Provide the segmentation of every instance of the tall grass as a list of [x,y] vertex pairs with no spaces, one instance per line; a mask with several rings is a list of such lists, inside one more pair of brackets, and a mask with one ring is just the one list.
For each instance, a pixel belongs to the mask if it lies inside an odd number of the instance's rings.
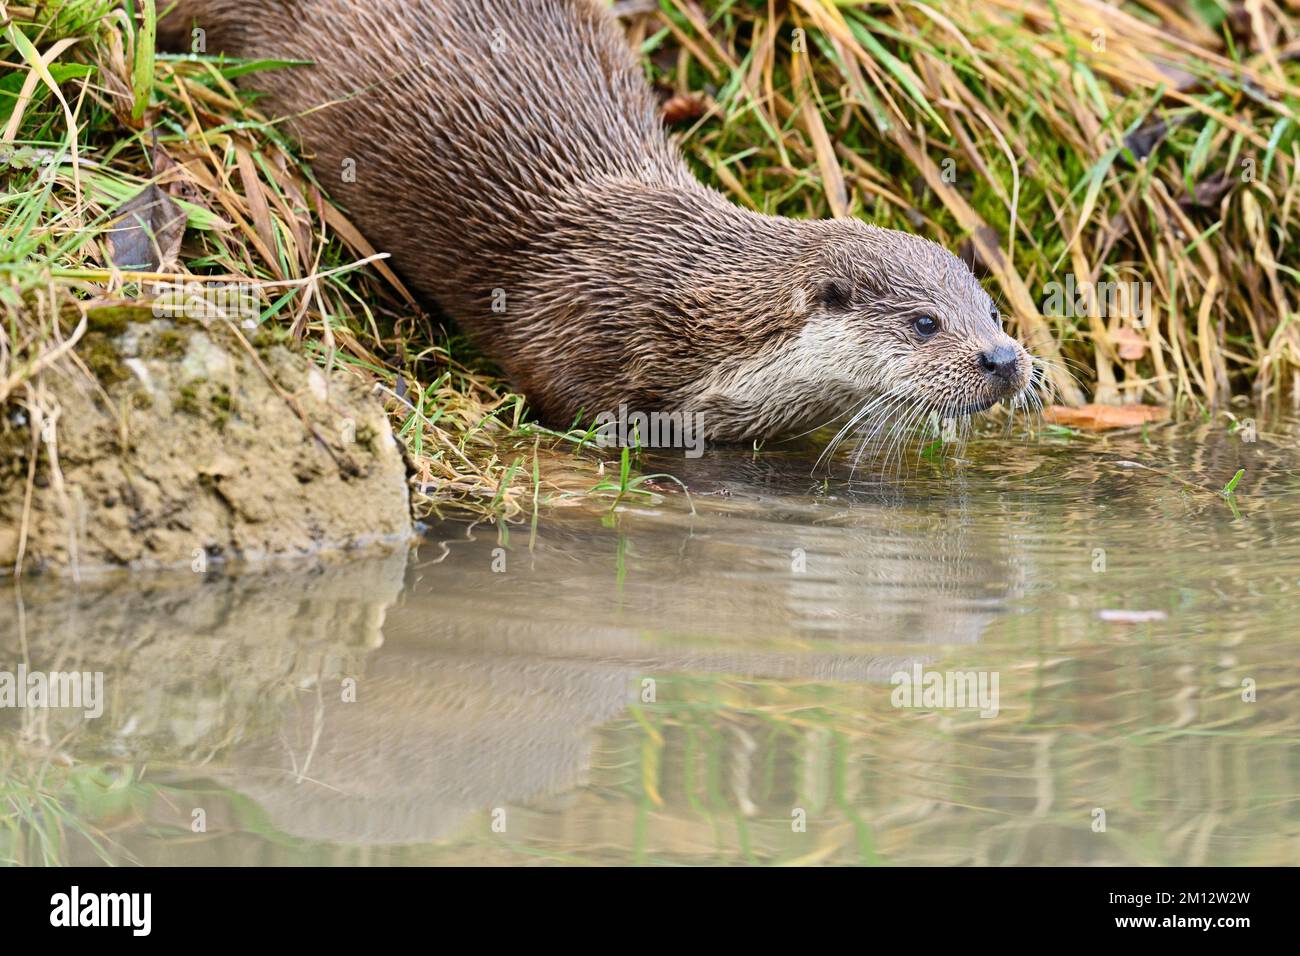
[[[1098,402],[1215,403],[1241,392],[1262,400],[1300,392],[1300,244],[1294,224],[1299,211],[1300,20],[1294,3],[1055,0],[933,0],[863,3],[856,0],[659,0],[658,10],[634,17],[630,26],[660,83],[703,115],[681,128],[698,171],[747,206],[796,216],[865,216],[882,225],[919,232],[963,252],[989,282],[1014,327],[1044,357],[1061,355],[1085,388],[1059,375],[1060,390],[1072,401],[1091,391]],[[1152,307],[1143,318],[1131,301],[1091,306],[1092,314],[1044,315],[1050,282],[1064,283],[1067,272],[1080,282],[1148,283]]]

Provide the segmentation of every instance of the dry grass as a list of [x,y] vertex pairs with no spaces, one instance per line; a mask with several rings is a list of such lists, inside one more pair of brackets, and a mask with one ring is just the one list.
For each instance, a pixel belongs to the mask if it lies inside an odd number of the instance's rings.
[[[1247,391],[1259,400],[1300,393],[1299,248],[1294,224],[1299,208],[1300,19],[1294,2],[1031,0],[885,2],[661,0],[658,11],[631,16],[631,29],[667,90],[699,101],[705,115],[683,130],[697,169],[744,205],[799,216],[854,215],[929,236],[965,254],[989,280],[1021,333],[1045,358],[1061,354],[1098,402],[1214,403]],[[1124,300],[1095,315],[1044,316],[1045,285],[1069,273],[1079,282],[1149,283],[1152,307],[1143,323]],[[1080,390],[1064,377],[1057,383],[1068,398],[1079,399]]]

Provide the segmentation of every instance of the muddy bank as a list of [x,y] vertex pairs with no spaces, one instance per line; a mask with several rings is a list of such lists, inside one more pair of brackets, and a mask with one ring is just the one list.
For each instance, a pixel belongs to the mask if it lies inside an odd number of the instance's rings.
[[315,553],[408,538],[412,529],[404,462],[383,409],[360,378],[340,369],[328,374],[263,333],[249,333],[247,344],[226,329],[163,319],[139,320],[101,309],[76,351],[86,369],[70,365],[45,371],[35,385],[3,408],[0,428],[0,573],[11,572],[21,553],[24,569],[66,572],[106,566],[145,568],[186,564],[200,571],[213,561]]

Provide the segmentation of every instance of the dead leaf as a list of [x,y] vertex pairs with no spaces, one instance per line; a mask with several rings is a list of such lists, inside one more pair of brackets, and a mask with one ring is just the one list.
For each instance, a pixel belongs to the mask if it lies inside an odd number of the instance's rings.
[[1077,428],[1087,431],[1098,431],[1139,426],[1146,423],[1163,421],[1169,418],[1169,410],[1163,406],[1140,405],[1113,406],[1109,405],[1088,404],[1077,408],[1058,405],[1047,406],[1042,415],[1048,423]]
[[1141,359],[1145,354],[1148,347],[1148,341],[1134,329],[1127,326],[1122,326],[1111,333],[1110,337],[1119,358],[1123,360],[1132,361]]
[[174,263],[180,247],[187,216],[177,203],[155,184],[151,184],[119,207],[114,218],[115,225],[108,231],[108,257],[111,264],[119,268],[149,271],[165,271],[162,266]]
[[158,184],[169,196],[199,205],[203,205],[202,197],[189,167],[177,161],[161,149],[155,149],[153,156],[154,168],[154,177]]
[[1124,143],[1138,161],[1145,159],[1168,133],[1168,126],[1162,118],[1158,118],[1154,121],[1147,123],[1124,137]]
[[118,208],[114,216],[112,228],[108,230],[108,261],[119,268],[149,271],[173,271],[186,224],[187,216],[171,196],[184,192],[185,185],[182,167],[158,146],[156,130],[151,133],[150,159],[154,181]]
[[705,113],[705,104],[701,98],[695,96],[679,94],[671,97],[662,104],[661,111],[664,122],[670,125],[697,119]]
[[791,61],[793,85],[795,89],[802,92],[802,105],[800,111],[804,128],[810,138],[821,174],[823,188],[833,218],[846,218],[848,214],[848,195],[842,170],[835,155],[834,145],[828,132],[814,98],[808,94],[806,84],[812,82],[811,69],[805,56],[801,54],[793,57]]
[[265,252],[270,258],[266,262],[275,272],[279,278],[285,278],[279,261],[275,256],[276,244],[270,210],[254,158],[250,152],[240,144],[235,145],[238,168],[244,187],[248,210],[258,237]]
[[1227,171],[1223,170],[1208,176],[1196,183],[1191,197],[1184,196],[1179,199],[1179,206],[1185,210],[1194,208],[1217,209],[1224,195],[1232,189],[1237,181]]

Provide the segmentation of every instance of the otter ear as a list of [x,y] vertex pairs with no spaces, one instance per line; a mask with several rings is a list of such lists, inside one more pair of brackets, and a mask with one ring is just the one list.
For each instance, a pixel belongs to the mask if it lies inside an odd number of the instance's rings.
[[851,284],[845,277],[834,276],[822,280],[817,286],[815,293],[815,300],[818,305],[829,310],[840,311],[847,309],[851,303],[852,289]]

